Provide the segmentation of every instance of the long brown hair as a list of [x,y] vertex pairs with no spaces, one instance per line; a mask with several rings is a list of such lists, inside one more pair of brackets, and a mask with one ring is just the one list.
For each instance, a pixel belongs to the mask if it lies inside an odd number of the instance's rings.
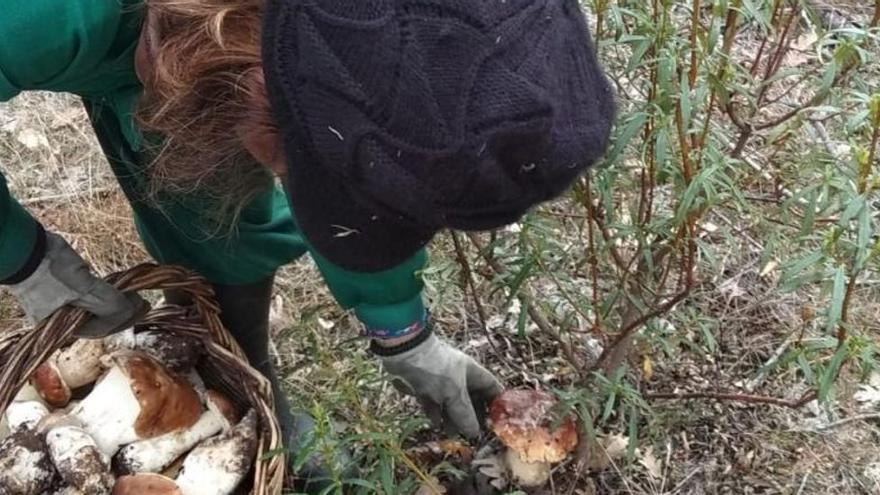
[[157,135],[148,168],[151,197],[160,204],[167,193],[193,195],[206,204],[216,220],[230,226],[242,207],[273,184],[271,174],[246,151],[242,143],[244,137],[274,132],[274,125],[266,99],[262,73],[260,40],[261,22],[264,0],[146,0],[147,17],[141,43],[149,62],[137,68],[145,89],[136,117],[144,129]]

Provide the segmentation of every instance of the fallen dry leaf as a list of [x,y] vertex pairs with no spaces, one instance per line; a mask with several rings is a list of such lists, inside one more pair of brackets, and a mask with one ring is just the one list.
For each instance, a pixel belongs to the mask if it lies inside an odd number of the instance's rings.
[[49,144],[47,136],[43,133],[34,129],[27,128],[20,131],[16,137],[17,141],[28,149],[33,150],[39,148],[48,148]]
[[612,434],[598,440],[598,445],[594,447],[593,455],[591,456],[589,468],[594,471],[603,471],[617,461],[625,456],[629,442],[628,437],[618,434]]
[[662,466],[662,462],[655,456],[651,447],[649,447],[640,453],[639,462],[647,471],[650,476],[655,479],[660,479],[663,473]]
[[490,480],[490,484],[498,490],[502,490],[507,487],[508,483],[507,470],[500,456],[496,455],[490,457],[474,460],[473,465],[480,473],[484,475]]
[[646,355],[643,359],[643,375],[645,379],[649,381],[652,379],[654,366],[651,357]]
[[435,478],[432,476],[429,482],[423,483],[420,487],[416,492],[415,495],[444,495],[448,493],[445,487]]
[[443,440],[436,443],[439,449],[439,450],[448,456],[456,457],[461,459],[466,462],[470,462],[473,457],[473,448],[470,446],[458,440]]

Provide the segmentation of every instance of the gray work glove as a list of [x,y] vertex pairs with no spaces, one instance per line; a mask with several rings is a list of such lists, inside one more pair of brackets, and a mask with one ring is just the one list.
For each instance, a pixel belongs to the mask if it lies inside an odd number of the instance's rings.
[[471,439],[481,436],[481,419],[492,399],[503,391],[501,383],[474,359],[432,334],[426,341],[400,354],[380,357],[385,369],[394,379],[393,384],[402,393],[416,397],[435,426],[444,427],[450,433],[459,433]]
[[55,234],[47,233],[46,255],[33,274],[23,281],[8,287],[19,301],[31,323],[36,324],[45,319],[58,309],[68,304],[86,310],[94,316],[76,333],[82,338],[101,338],[130,327],[140,319],[149,309],[148,304],[135,293],[123,294],[104,281],[94,276],[84,261],[63,238]]

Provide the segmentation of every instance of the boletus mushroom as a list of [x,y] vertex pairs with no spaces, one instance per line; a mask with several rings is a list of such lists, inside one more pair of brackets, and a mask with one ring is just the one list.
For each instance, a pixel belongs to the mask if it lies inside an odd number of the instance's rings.
[[0,495],[41,495],[50,488],[56,473],[43,437],[40,433],[33,429],[21,428],[0,442]]
[[[552,464],[562,461],[577,446],[578,436],[574,420],[570,417],[564,417],[560,423],[552,412],[557,402],[554,396],[546,392],[533,390],[509,390],[497,397],[490,406],[490,420],[493,431],[507,448],[504,454],[504,460],[515,482],[524,487],[541,487],[549,480]],[[558,424],[557,429],[552,428],[554,424]]]
[[46,441],[52,461],[61,477],[67,486],[88,495],[110,495],[116,480],[110,471],[109,458],[101,451],[93,438],[77,424],[77,420],[68,416],[48,422],[50,428],[46,432]]
[[206,440],[192,451],[185,460],[182,471],[176,481],[183,495],[229,495],[234,493],[252,467],[257,453],[257,416],[255,411],[251,410],[238,425],[226,433]]
[[93,383],[100,377],[104,370],[102,359],[105,349],[104,343],[100,340],[79,339],[75,341],[70,347],[57,351],[35,371],[31,378],[31,383],[42,398],[51,406],[57,408],[64,408],[70,400],[72,395],[71,390]]
[[162,365],[144,353],[128,351],[114,354],[109,358],[112,366],[105,376],[98,382],[92,391],[71,413],[82,422],[85,431],[92,436],[103,453],[111,457],[124,445],[192,427],[202,415],[202,406],[200,398],[188,381],[167,371]]
[[169,370],[179,373],[185,373],[193,368],[201,358],[204,352],[204,347],[202,341],[195,337],[158,330],[148,330],[135,335],[135,349],[149,355],[166,366]]
[[173,480],[158,474],[147,473],[143,474],[122,476],[117,481],[111,495],[184,495]]
[[43,418],[49,415],[49,410],[43,403],[36,401],[24,401],[22,402],[14,402],[7,407],[6,416],[10,431],[16,431],[20,429],[34,429]]
[[101,376],[105,369],[101,361],[105,351],[105,346],[102,340],[88,339],[79,339],[67,348],[59,350],[51,359],[56,363],[62,379],[70,389],[76,389],[93,383]]
[[36,370],[31,377],[31,383],[46,403],[55,408],[63,408],[70,402],[72,395],[70,388],[62,378],[61,373],[54,361],[50,360],[40,365]]
[[234,427],[240,419],[233,404],[223,395],[215,391],[208,391],[204,394],[207,410],[192,427],[176,431],[154,438],[133,443],[123,447],[115,457],[113,463],[116,472],[124,475],[142,473],[161,473],[177,459],[199,443],[219,433],[228,431]]

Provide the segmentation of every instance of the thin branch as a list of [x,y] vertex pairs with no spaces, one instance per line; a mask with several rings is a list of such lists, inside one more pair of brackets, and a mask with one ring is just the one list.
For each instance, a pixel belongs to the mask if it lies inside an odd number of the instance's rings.
[[499,358],[503,360],[504,356],[495,345],[488,327],[488,317],[479,296],[471,267],[457,234],[451,231],[451,235],[459,264],[461,266],[463,275],[472,294],[478,316],[480,320],[481,328],[494,352]]
[[875,4],[874,13],[870,26],[871,28],[875,28],[880,26],[880,0],[875,0]]
[[762,404],[775,405],[795,409],[801,408],[808,403],[816,398],[816,391],[809,391],[799,399],[793,400],[767,396],[729,392],[693,392],[671,393],[648,393],[644,394],[645,398],[651,400],[682,400],[705,399],[723,401],[729,401],[753,404]]
[[[531,294],[524,292],[522,288],[517,296],[523,306],[527,308],[527,313],[532,321],[534,322],[540,331],[551,337],[561,345],[564,354],[575,370],[579,370],[583,367],[581,361],[577,356],[571,343],[565,340],[560,333],[541,313],[533,302],[534,300]],[[475,246],[480,254],[490,267],[498,276],[502,276],[506,275],[506,269],[496,260],[487,254],[485,247],[479,238],[476,233],[467,233],[468,237]]]

